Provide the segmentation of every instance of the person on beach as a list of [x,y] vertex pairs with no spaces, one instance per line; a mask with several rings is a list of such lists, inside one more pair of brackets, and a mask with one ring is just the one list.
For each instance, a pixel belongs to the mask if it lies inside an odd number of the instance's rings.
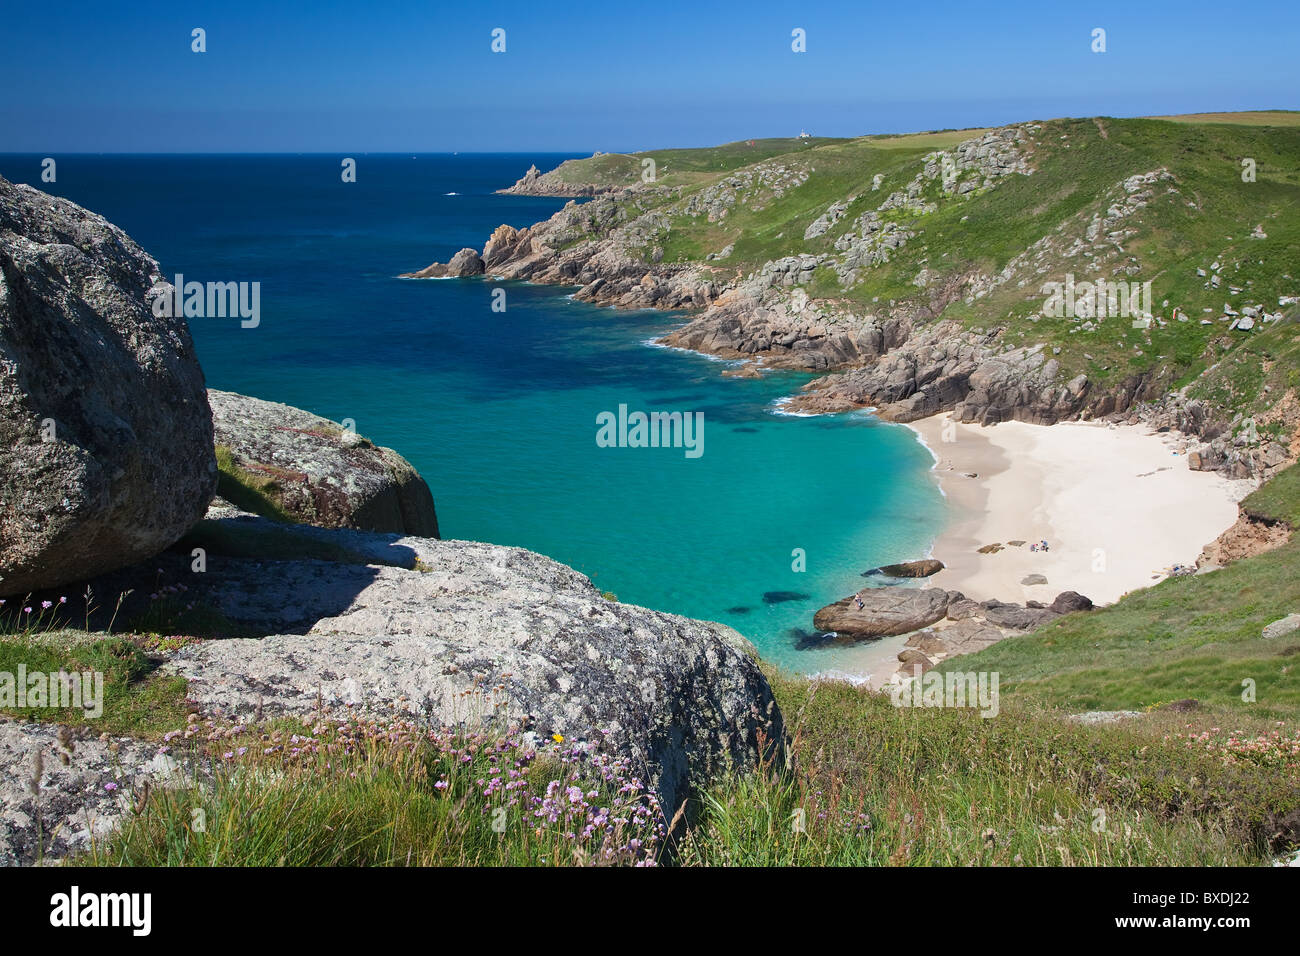
[[863,610],[865,605],[863,601],[859,596],[855,595],[855,599],[856,605],[858,610]]

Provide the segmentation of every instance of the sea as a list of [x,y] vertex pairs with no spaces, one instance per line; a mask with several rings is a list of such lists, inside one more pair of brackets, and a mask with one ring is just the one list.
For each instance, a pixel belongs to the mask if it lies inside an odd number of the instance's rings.
[[[816,609],[880,579],[861,576],[878,565],[925,556],[947,519],[947,506],[932,476],[933,457],[912,431],[861,412],[819,416],[787,415],[781,406],[810,376],[783,372],[755,378],[725,377],[729,362],[654,345],[654,339],[688,319],[683,313],[619,310],[573,301],[571,288],[481,279],[415,280],[397,278],[469,247],[479,249],[498,224],[524,227],[553,215],[567,200],[496,195],[533,164],[547,170],[569,156],[544,154],[354,154],[356,182],[345,182],[340,155],[67,155],[54,157],[54,182],[42,181],[43,156],[0,154],[0,175],[68,198],[118,224],[159,262],[164,275],[188,281],[260,282],[260,322],[245,328],[238,318],[192,318],[191,330],[209,386],[294,405],[337,421],[351,418],[360,434],[400,452],[420,471],[433,491],[442,536],[528,548],[570,565],[624,602],[728,624],[751,640],[763,657],[792,672],[865,676],[863,649],[821,646],[812,623]],[[702,422],[698,450],[597,442],[602,413],[616,417],[624,412],[680,412]]]

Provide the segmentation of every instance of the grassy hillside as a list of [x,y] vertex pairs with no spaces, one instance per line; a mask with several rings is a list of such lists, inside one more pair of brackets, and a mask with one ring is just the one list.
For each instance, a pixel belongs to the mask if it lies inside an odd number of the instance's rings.
[[[1049,346],[1067,378],[1082,372],[1101,387],[1140,372],[1232,410],[1257,416],[1297,383],[1297,305],[1282,298],[1300,295],[1300,114],[1279,111],[1138,119],[1084,118],[1019,124],[1025,139],[1018,150],[1033,172],[966,184],[967,193],[945,188],[941,177],[922,178],[922,172],[986,130],[948,131],[839,140],[762,140],[697,150],[671,150],[571,161],[557,171],[566,180],[629,186],[640,181],[642,158],[656,159],[659,189],[642,190],[629,214],[654,213],[652,244],[662,249],[664,262],[690,262],[726,281],[755,272],[767,261],[793,255],[842,256],[836,244],[864,213],[873,213],[913,235],[885,261],[859,270],[847,285],[831,267],[819,268],[806,291],[862,315],[903,303],[931,305],[945,277],[974,277],[980,293],[940,306],[940,317],[1000,333],[1009,345],[1039,342]],[[1124,317],[1087,321],[1045,317],[1043,283],[1066,277],[1151,283],[1154,324],[1140,329]],[[1283,319],[1235,331],[1224,315],[1255,305]],[[804,236],[833,203],[844,203],[840,216],[821,235]],[[919,185],[914,206],[882,209],[887,196]],[[1243,181],[1243,160],[1253,160],[1254,181]],[[1154,181],[1133,185],[1133,178],[1147,174]],[[731,247],[724,260],[707,258]]]

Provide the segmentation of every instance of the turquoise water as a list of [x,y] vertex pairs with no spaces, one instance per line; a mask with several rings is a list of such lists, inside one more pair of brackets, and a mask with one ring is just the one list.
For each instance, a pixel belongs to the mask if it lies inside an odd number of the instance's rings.
[[[206,281],[261,281],[261,325],[243,330],[237,320],[192,319],[195,342],[210,385],[300,406],[335,420],[354,419],[360,433],[407,456],[431,484],[443,535],[527,547],[580,569],[619,600],[727,623],[752,639],[764,656],[796,671],[857,670],[855,651],[798,649],[816,609],[863,585],[862,570],[926,553],[944,518],[944,503],[929,473],[933,458],[909,431],[860,413],[807,418],[779,414],[774,405],[808,379],[780,373],[759,380],[722,377],[726,363],[645,343],[682,320],[659,312],[622,312],[571,301],[568,289],[474,280],[412,281],[394,277],[482,242],[498,223],[526,226],[558,209],[563,201],[491,195],[534,162],[544,169],[564,157],[482,156],[358,157],[358,182],[341,184],[338,157],[64,157],[58,163],[59,183],[47,186],[118,223],[159,260],[165,274]],[[596,416],[622,404],[634,411],[703,412],[703,455],[690,459],[683,448],[598,448]],[[0,175],[39,185],[40,157],[0,156]],[[491,311],[492,292],[504,288],[507,311]],[[806,571],[793,570],[795,549],[805,552]]]

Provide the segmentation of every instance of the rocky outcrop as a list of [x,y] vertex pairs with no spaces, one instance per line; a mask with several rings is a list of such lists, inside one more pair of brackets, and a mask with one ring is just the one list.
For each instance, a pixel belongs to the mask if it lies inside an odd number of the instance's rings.
[[1249,514],[1240,508],[1236,522],[1216,539],[1205,547],[1195,564],[1198,569],[1208,569],[1225,566],[1235,561],[1265,553],[1280,547],[1290,540],[1292,530],[1285,522],[1267,519]]
[[995,626],[1013,630],[1032,630],[1060,616],[1057,612],[1042,606],[1037,607],[996,601],[987,601],[982,604],[984,621]]
[[0,595],[16,595],[75,581],[141,560],[173,544],[204,512],[216,482],[211,423],[202,377],[185,319],[153,315],[152,293],[171,294],[154,261],[117,227],[70,202],[0,179]]
[[[637,195],[664,195],[673,191],[649,185],[623,190],[619,197],[603,196],[586,203],[571,202],[549,219],[522,230],[505,224],[496,229],[485,244],[481,258],[487,275],[508,279],[579,287],[575,299],[624,308],[698,309],[707,305],[717,293],[711,276],[692,265],[663,263],[662,241],[669,222],[663,214],[655,211],[635,216]],[[435,263],[420,272],[430,275],[445,275],[452,265]]]
[[1091,599],[1075,591],[1066,591],[1058,594],[1048,608],[1057,614],[1066,614],[1075,612],[1092,610],[1094,605]]
[[[410,567],[303,560],[276,561],[214,560],[189,595],[264,637],[212,641],[183,648],[166,667],[190,680],[190,696],[206,714],[241,718],[343,707],[382,714],[401,711],[434,727],[514,726],[546,738],[553,734],[628,758],[651,777],[671,815],[696,785],[729,768],[750,766],[764,747],[777,745],[782,737],[781,715],[751,646],[730,628],[605,600],[585,576],[529,551],[467,542],[302,529],[313,541],[330,536],[350,552],[380,552]],[[222,522],[232,535],[264,523],[263,519],[247,517]]]
[[863,576],[881,575],[899,578],[916,578],[932,576],[945,568],[944,562],[935,559],[918,560],[882,566],[863,573]]
[[814,627],[821,631],[833,632],[837,643],[851,642],[907,633],[923,628],[944,618],[949,603],[963,597],[959,592],[930,588],[867,588],[817,611],[814,617]]
[[294,407],[213,389],[209,393],[216,444],[222,459],[221,495],[244,508],[328,528],[343,528],[439,537],[434,501],[425,481],[402,455],[388,448],[377,446],[334,422]]
[[[1189,398],[1183,389],[1137,405],[1127,415],[1111,417],[1131,423],[1143,422],[1158,430],[1174,430],[1189,438],[1186,447],[1189,469],[1196,471],[1213,471],[1234,479],[1255,478],[1266,480],[1295,461],[1300,450],[1300,443],[1294,436],[1300,435],[1300,403],[1292,390],[1282,396],[1269,411],[1252,419],[1240,414],[1230,416],[1201,399]],[[1293,436],[1289,442],[1262,437],[1260,429],[1269,424],[1280,425],[1281,434]]]
[[852,643],[891,635],[912,634],[906,644],[935,659],[977,651],[1016,631],[1032,630],[1072,612],[1092,610],[1092,600],[1074,591],[1061,592],[1050,606],[1031,601],[1023,605],[990,600],[978,603],[958,592],[932,588],[867,588],[817,611],[813,626],[823,633],[819,639],[806,642],[807,647]]
[[1011,348],[1000,343],[996,336],[974,332],[955,322],[944,321],[921,328],[870,366],[818,379],[808,385],[788,403],[791,410],[819,413],[874,406],[882,418],[907,422],[950,410],[958,421],[984,425],[1013,420],[1045,425],[1073,418],[1107,415],[1160,388],[1141,378],[1101,392],[1094,392],[1084,374],[1065,381],[1058,362],[1041,346]]
[[417,272],[401,274],[400,278],[461,278],[482,275],[486,265],[476,249],[464,248],[459,251],[445,264],[435,263]]
[[623,188],[604,184],[566,182],[560,171],[566,164],[547,173],[542,173],[535,164],[530,166],[523,176],[512,186],[496,191],[501,194],[567,198],[590,197],[619,190]]
[[[758,358],[766,367],[826,371],[875,362],[908,339],[912,322],[902,314],[886,320],[872,315],[860,316],[808,296],[801,287],[785,292],[784,278],[794,273],[779,270],[763,272],[718,295],[704,312],[659,340],[663,344],[730,358]],[[803,268],[797,258],[791,268]]]

